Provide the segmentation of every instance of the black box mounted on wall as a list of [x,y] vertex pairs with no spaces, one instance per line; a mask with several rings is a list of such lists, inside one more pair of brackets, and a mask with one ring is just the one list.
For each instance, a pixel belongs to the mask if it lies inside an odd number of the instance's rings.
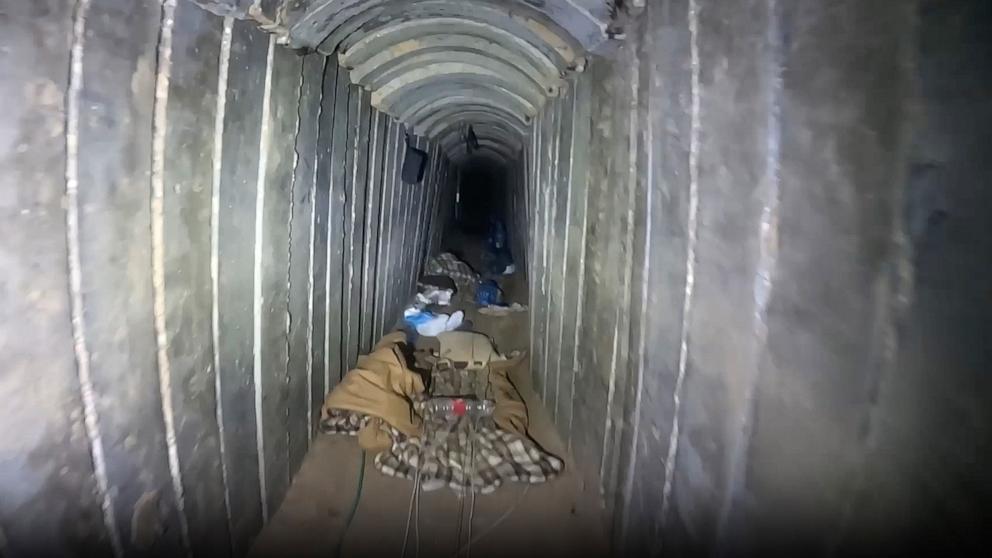
[[408,137],[401,173],[401,177],[404,183],[413,184],[418,184],[422,181],[425,170],[427,158],[427,153],[410,145]]

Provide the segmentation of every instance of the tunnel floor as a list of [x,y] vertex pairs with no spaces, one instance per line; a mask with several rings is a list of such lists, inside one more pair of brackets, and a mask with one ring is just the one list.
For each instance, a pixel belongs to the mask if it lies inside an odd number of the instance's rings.
[[[470,556],[540,555],[545,556],[604,555],[606,547],[598,505],[590,490],[585,490],[572,460],[532,384],[530,371],[525,365],[516,371],[515,384],[520,388],[528,408],[531,436],[544,448],[566,460],[565,474],[549,482],[532,486],[509,482],[491,494],[476,496],[473,511],[470,497],[461,498],[448,488],[420,494],[419,521],[413,521],[405,555],[448,556],[467,555],[465,545],[472,539]],[[382,475],[375,470],[370,457],[364,460],[365,471],[358,503],[351,525],[344,529],[358,490],[359,470],[363,462],[356,438],[337,435],[318,435],[280,508],[257,538],[251,556],[335,556],[401,556],[413,485],[410,481]],[[472,330],[488,334],[502,353],[528,350],[529,312],[516,312],[503,316],[481,315],[472,301],[456,296],[450,310],[463,309]],[[455,233],[446,238],[447,248],[478,269],[477,239]],[[506,302],[527,304],[526,279],[519,272],[500,279]]]

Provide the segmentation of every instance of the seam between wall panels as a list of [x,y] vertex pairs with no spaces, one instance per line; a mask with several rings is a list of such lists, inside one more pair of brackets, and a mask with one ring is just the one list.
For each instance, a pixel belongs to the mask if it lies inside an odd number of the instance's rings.
[[307,347],[306,366],[307,401],[307,417],[308,447],[314,435],[313,420],[313,380],[312,376],[313,358],[313,305],[314,281],[314,250],[316,238],[316,194],[318,171],[318,152],[320,148],[320,125],[323,109],[327,61],[326,55],[322,60],[320,88],[316,122],[318,123],[316,132],[312,179],[309,186],[308,197],[310,201],[310,222],[308,244],[307,303],[307,328],[306,343]]
[[[389,270],[390,266],[390,251],[392,231],[392,216],[395,210],[394,198],[396,193],[394,178],[397,155],[398,157],[399,124],[394,121],[390,120],[390,128],[387,140],[392,148],[392,154],[385,160],[389,173],[384,168],[384,194],[386,181],[388,181],[390,194],[390,209],[387,215],[385,226],[380,222],[381,229],[389,229],[386,234],[380,233],[380,256],[382,263],[379,280],[377,297],[379,301],[378,322],[376,331],[377,337],[381,337],[385,328],[386,314],[391,310],[388,299]],[[381,250],[384,237],[385,251]]]
[[[289,204],[287,225],[287,240],[286,249],[287,253],[286,270],[286,302],[285,335],[286,356],[284,381],[287,386],[291,386],[291,374],[290,365],[292,346],[291,338],[292,320],[292,312],[291,307],[292,295],[293,229],[296,200],[297,173],[300,156],[299,149],[300,133],[302,117],[302,106],[306,65],[305,57],[299,57],[300,71],[296,114],[297,120],[294,132],[292,173],[289,189]],[[291,438],[290,415],[290,405],[285,405],[286,425],[286,437],[287,459],[290,459]],[[309,421],[311,413],[311,398],[308,390],[307,394],[307,423],[309,429]]]
[[552,158],[554,171],[551,197],[549,223],[549,239],[545,248],[547,258],[546,279],[548,294],[546,300],[547,307],[544,314],[545,324],[544,364],[546,378],[545,391],[549,391],[547,386],[554,385],[550,392],[550,399],[547,403],[551,408],[550,412],[556,425],[558,420],[557,403],[559,395],[558,381],[560,372],[560,362],[552,385],[550,371],[553,360],[551,355],[552,349],[551,341],[554,336],[553,329],[553,314],[557,305],[560,310],[561,300],[555,301],[556,292],[553,288],[554,269],[555,263],[554,252],[558,239],[557,223],[558,213],[557,209],[559,192],[561,188],[560,161],[561,136],[563,135],[563,100],[559,97],[555,103],[554,115],[557,117],[554,128],[556,132],[553,143],[552,152]]
[[412,222],[412,245],[409,255],[407,268],[405,276],[406,279],[404,293],[405,300],[409,300],[412,296],[412,292],[415,287],[414,271],[419,250],[418,246],[421,215],[423,210],[423,202],[427,179],[431,170],[431,153],[430,148],[425,138],[418,138],[418,147],[428,154],[425,164],[424,177],[419,184],[413,185],[413,198],[411,218]]
[[[645,157],[644,166],[645,170],[644,239],[643,261],[640,280],[641,284],[638,346],[636,368],[636,380],[631,422],[631,446],[622,498],[623,510],[620,537],[621,544],[628,540],[629,511],[633,494],[634,479],[638,454],[638,442],[641,414],[644,372],[647,365],[645,348],[647,343],[647,324],[651,259],[653,191],[654,179],[653,120],[651,116],[651,99],[650,90],[651,70],[648,68],[649,90],[645,100],[646,105],[645,116],[645,131],[643,141]],[[651,52],[652,42],[649,35],[647,52]],[[632,85],[635,89],[639,86],[640,78]],[[633,218],[630,224],[633,228],[634,222]],[[643,53],[643,45],[639,45]],[[652,25],[648,22],[648,29]]]
[[124,553],[116,522],[110,490],[102,437],[99,426],[99,416],[90,370],[90,352],[87,344],[82,287],[78,187],[78,158],[80,97],[83,84],[83,62],[86,18],[90,5],[90,0],[79,0],[74,13],[66,108],[66,209],[67,265],[69,273],[70,315],[74,349],[83,407],[83,421],[89,443],[98,495],[104,523],[114,556],[120,558]]
[[447,172],[446,163],[446,157],[441,147],[438,147],[437,167],[434,181],[432,183],[427,195],[427,213],[425,217],[425,224],[424,237],[422,241],[422,250],[419,273],[426,273],[426,265],[430,258],[431,254],[432,239],[436,222],[439,217],[438,213],[439,199],[441,185]]
[[366,271],[369,227],[369,212],[371,199],[374,189],[371,183],[371,169],[374,163],[375,155],[374,143],[373,139],[376,134],[376,117],[374,108],[370,108],[368,139],[368,144],[366,150],[365,173],[365,180],[363,186],[365,193],[363,201],[361,227],[363,242],[361,246],[357,248],[359,262],[357,295],[358,301],[358,315],[356,316],[358,336],[356,343],[359,353],[364,352],[363,324],[364,326],[365,299],[367,292],[366,285],[367,275]]
[[615,397],[618,345],[620,310],[619,305],[615,311],[614,327],[609,380],[606,406],[604,430],[599,477],[599,489],[601,498],[605,500],[605,491],[604,478],[606,473],[609,454],[607,450],[611,439],[610,435],[613,425],[612,409]]
[[402,222],[400,223],[401,249],[399,253],[397,265],[399,274],[395,274],[394,296],[401,311],[406,299],[405,293],[403,292],[404,282],[402,275],[406,270],[406,263],[408,256],[407,230],[409,225],[413,197],[412,192],[412,188],[402,181],[402,170],[401,172],[401,184],[403,184],[403,211]]
[[405,271],[405,266],[408,247],[407,238],[408,239],[407,228],[409,222],[410,208],[412,204],[412,188],[407,185],[403,179],[401,166],[400,178],[402,190],[402,208],[401,219],[399,224],[400,244],[400,250],[397,256],[397,262],[395,266],[395,273],[393,277],[393,296],[398,308],[402,311],[403,302],[403,275]]
[[434,204],[433,206],[434,193],[441,174],[441,148],[437,147],[433,157],[434,163],[432,164],[430,177],[426,182],[426,186],[424,190],[424,204],[423,219],[421,226],[420,236],[418,242],[418,259],[414,280],[414,292],[416,292],[416,286],[420,276],[420,272],[424,265],[430,241],[431,224],[433,221],[433,216]]
[[[359,329],[360,352],[371,349],[372,337],[369,320],[374,321],[374,295],[370,286],[370,281],[374,281],[369,272],[373,266],[372,247],[369,240],[372,232],[371,221],[371,214],[376,208],[371,207],[375,199],[375,193],[378,187],[376,183],[375,176],[379,174],[379,184],[381,184],[381,173],[374,172],[375,167],[384,152],[377,153],[382,146],[379,131],[380,113],[374,109],[370,109],[370,135],[366,173],[367,190],[365,200],[365,211],[363,227],[364,231],[364,240],[362,248],[362,274],[360,294]],[[379,190],[379,207],[381,207],[381,187]],[[366,302],[370,308],[365,308]]]
[[211,230],[211,250],[210,259],[211,281],[211,325],[215,391],[215,411],[218,428],[225,510],[231,548],[234,548],[233,533],[228,475],[228,466],[223,415],[222,392],[222,383],[219,348],[220,336],[219,303],[218,299],[219,285],[219,231],[220,189],[222,173],[222,149],[229,67],[232,39],[233,17],[224,17],[219,57],[217,94],[214,127],[214,145],[212,157]]
[[[386,153],[386,139],[389,135],[385,113],[373,111],[373,140],[369,149],[378,153],[376,157],[377,162],[369,165],[372,176],[376,178],[373,193],[379,199],[373,208],[373,197],[365,197],[365,253],[364,274],[362,278],[362,300],[368,303],[368,308],[363,308],[361,313],[363,330],[362,337],[366,344],[366,351],[371,350],[376,338],[375,331],[375,283],[379,273],[379,239],[382,228],[382,199],[385,192],[383,177],[385,173]],[[374,247],[370,239],[373,228],[375,233],[375,242]],[[372,227],[371,217],[374,213],[376,227]]]
[[436,240],[440,226],[441,216],[441,202],[442,192],[447,181],[449,169],[449,164],[446,156],[442,155],[441,160],[441,171],[432,194],[431,205],[431,218],[429,226],[427,252],[424,259],[425,271],[426,269],[426,264],[436,252]]
[[[419,235],[425,188],[425,179],[412,186],[413,195],[411,205],[412,231],[410,231],[412,246],[408,253],[407,265],[403,294],[406,301],[411,297],[414,286],[414,271],[419,251]],[[428,154],[425,164],[425,178],[432,171],[431,166],[432,155],[425,140],[418,138],[417,146]]]
[[[390,302],[391,314],[395,315],[401,311],[398,304],[396,294],[398,290],[396,286],[396,275],[401,262],[404,237],[402,233],[403,217],[406,207],[405,200],[407,189],[402,181],[402,162],[405,155],[405,130],[400,126],[397,131],[397,141],[403,142],[397,147],[403,154],[398,154],[394,170],[394,213],[391,228],[392,243],[398,250],[395,255],[391,257],[389,268],[388,282],[386,286]],[[399,233],[399,238],[395,237]]]
[[432,154],[418,137],[416,147],[428,153],[424,163],[424,178],[419,183],[411,185],[411,209],[410,220],[408,224],[407,233],[410,237],[411,243],[406,257],[404,279],[402,293],[405,302],[409,301],[411,294],[411,285],[413,281],[413,271],[417,257],[419,224],[422,207],[423,191],[430,172]]
[[430,258],[437,254],[440,234],[443,228],[445,217],[442,212],[448,189],[447,187],[450,176],[451,168],[451,164],[446,155],[443,158],[443,175],[437,185],[434,195],[434,204],[430,244],[428,248],[428,255],[425,260],[425,264],[430,261]]
[[698,9],[695,0],[689,0],[688,21],[690,37],[691,85],[691,116],[689,162],[689,183],[688,233],[686,253],[686,276],[683,303],[678,370],[673,396],[673,409],[672,426],[665,463],[665,473],[662,497],[661,521],[664,522],[668,514],[678,446],[682,390],[688,363],[688,332],[695,278],[695,255],[697,236],[699,193],[698,188],[700,116],[700,59],[698,41],[699,28],[698,19]]
[[[415,248],[415,238],[411,233],[411,223],[415,221],[416,217],[415,209],[417,197],[416,184],[410,184],[407,188],[408,192],[407,199],[407,209],[403,227],[404,243],[404,248],[402,255],[401,275],[399,280],[398,293],[401,305],[405,305],[408,300],[408,295],[409,275],[413,259],[412,254]],[[421,149],[419,138],[414,137],[414,147]]]
[[558,191],[559,187],[559,160],[561,136],[561,122],[562,102],[559,98],[554,104],[551,115],[553,133],[549,151],[549,183],[545,224],[545,232],[543,252],[543,267],[542,290],[544,294],[544,309],[542,319],[544,323],[544,340],[542,351],[544,382],[543,389],[545,405],[549,405],[555,410],[551,412],[553,419],[557,421],[557,382],[550,394],[553,398],[553,402],[549,400],[550,372],[550,341],[552,337],[552,314],[554,308],[552,286],[552,274],[549,269],[554,265],[553,256]]
[[265,185],[269,139],[269,123],[271,99],[272,68],[274,55],[275,36],[267,36],[268,44],[261,111],[261,119],[256,187],[254,258],[253,267],[253,283],[254,287],[253,306],[253,370],[256,428],[261,508],[263,523],[268,521],[269,514],[265,465],[262,399],[262,321],[262,306],[264,298],[262,280],[262,260],[263,254]]
[[[558,349],[556,383],[560,398],[560,388],[562,361],[562,350],[564,339],[566,291],[568,273],[569,243],[571,223],[572,185],[575,145],[576,140],[575,136],[576,96],[574,89],[571,98],[571,116],[568,123],[571,128],[569,145],[568,174],[565,184],[566,201],[565,214],[565,227],[562,245],[563,247],[560,292],[560,304],[558,334]],[[558,424],[558,397],[554,410],[555,424]],[[574,392],[568,394],[570,399],[574,399]],[[574,378],[574,370],[571,374]]]
[[437,185],[443,172],[442,167],[441,148],[438,147],[434,171],[426,189],[424,195],[425,203],[424,220],[422,224],[420,243],[420,257],[419,257],[417,273],[414,280],[414,293],[417,289],[416,286],[425,263],[429,249],[431,232],[431,225],[433,222],[435,205],[434,200]]
[[151,216],[151,232],[153,312],[160,395],[165,433],[169,469],[178,510],[181,537],[186,555],[191,555],[189,529],[185,509],[185,498],[180,469],[172,395],[172,383],[171,364],[168,353],[165,286],[164,176],[168,97],[171,73],[172,35],[175,18],[176,0],[164,0],[162,9],[154,99],[152,135],[151,188],[150,212]]
[[536,379],[534,341],[537,316],[536,315],[537,287],[537,239],[541,192],[540,187],[540,166],[541,142],[540,124],[541,118],[535,117],[532,122],[533,129],[532,134],[533,153],[531,162],[533,166],[532,180],[533,210],[530,226],[532,230],[530,246],[531,259],[531,272],[528,277],[529,285],[529,295],[530,313],[529,311],[531,345],[529,353],[529,367],[532,380]]
[[546,153],[547,175],[544,186],[543,226],[541,255],[542,261],[541,271],[540,290],[542,297],[542,311],[540,319],[544,327],[541,351],[542,366],[540,372],[543,376],[542,383],[542,402],[548,406],[548,376],[547,371],[548,335],[549,315],[551,306],[548,291],[550,278],[548,273],[549,255],[549,238],[552,234],[551,227],[551,222],[554,216],[553,209],[553,202],[554,184],[557,180],[554,159],[557,149],[557,143],[560,133],[555,133],[558,122],[556,118],[556,108],[561,104],[557,101],[554,107],[549,110],[550,128],[552,132],[547,145]]
[[[326,217],[324,279],[324,295],[323,338],[320,342],[324,345],[323,354],[323,388],[325,392],[330,390],[329,380],[330,376],[330,350],[331,342],[329,332],[331,317],[331,257],[334,239],[331,207],[334,203],[333,199],[335,186],[341,187],[343,195],[348,195],[344,186],[346,178],[341,185],[335,184],[333,168],[328,174]],[[331,106],[332,114],[329,147],[329,165],[333,165],[334,141],[335,137],[334,130],[337,124],[337,120],[341,115],[337,109],[339,95],[338,86],[338,80],[342,79],[339,67],[335,74],[334,88],[335,92],[334,101]],[[340,353],[344,351],[343,344],[339,338],[339,351],[338,360],[340,365]],[[347,105],[345,105],[344,117],[347,121]],[[343,242],[343,234],[338,241]],[[325,86],[322,79],[322,91]],[[342,219],[344,203],[342,201]],[[338,318],[340,323],[340,314]]]
[[[364,89],[358,86],[352,94],[358,93],[357,102],[356,119],[354,123],[348,122],[349,126],[354,125],[353,140],[351,146],[352,158],[351,179],[344,182],[351,184],[350,200],[348,197],[348,187],[344,189],[346,197],[345,206],[350,207],[350,214],[347,218],[347,226],[344,239],[348,246],[347,253],[348,257],[347,272],[343,277],[347,277],[347,286],[342,282],[342,293],[341,314],[347,316],[347,320],[342,320],[342,335],[345,340],[341,350],[339,375],[351,367],[350,356],[352,344],[351,327],[352,320],[351,299],[354,295],[353,288],[355,271],[354,267],[355,251],[355,236],[357,216],[356,202],[358,188],[366,186],[357,184],[359,162],[358,149],[360,142],[363,99]],[[325,328],[325,337],[329,329]],[[325,368],[325,375],[330,373]]]
[[533,274],[531,291],[533,295],[531,310],[531,332],[532,338],[531,349],[532,361],[531,366],[536,388],[539,372],[537,362],[537,326],[539,319],[537,309],[540,298],[540,273],[542,268],[540,248],[543,229],[544,192],[543,185],[543,160],[544,146],[543,119],[547,117],[548,110],[546,109],[539,119],[535,117],[536,137],[534,159],[535,178],[534,183],[534,196],[535,200],[533,226]]
[[[535,308],[536,295],[533,269],[536,262],[536,209],[533,203],[528,215],[528,257],[528,271],[527,275],[528,289],[528,304],[529,312],[528,337],[530,345],[528,352],[528,365],[532,382],[535,375],[534,364]],[[537,131],[537,124],[538,118],[532,118],[529,150],[530,151],[527,188],[531,190],[537,185],[537,167],[534,161],[534,154],[538,149],[539,139]]]
[[[625,351],[623,367],[628,367],[630,323],[629,316],[631,300],[631,285],[633,262],[633,242],[634,210],[632,202],[636,185],[636,161],[638,145],[636,136],[639,74],[635,53],[635,64],[632,65],[630,79],[630,102],[628,107],[627,160],[628,167],[627,186],[626,228],[623,232],[625,255],[623,264],[621,300],[615,320],[613,353],[609,384],[609,391],[604,429],[604,444],[600,477],[601,489],[605,493],[608,481],[610,498],[606,508],[615,512],[616,481],[619,470],[621,431],[615,436],[611,436],[611,430],[615,428],[623,428],[625,417],[623,407],[629,379],[626,375],[622,378],[621,405],[618,419],[614,420],[618,364],[620,351]],[[619,308],[625,309],[625,314],[629,317],[621,327]],[[611,457],[607,447],[607,441],[612,441],[612,451],[617,453]],[[626,338],[621,346],[617,339],[622,333]],[[609,472],[605,466],[609,460],[610,464]],[[605,478],[608,471],[610,478]]]
[[418,279],[420,274],[426,267],[426,262],[429,256],[432,231],[432,227],[435,221],[436,205],[436,199],[439,185],[444,173],[444,160],[442,150],[438,147],[438,153],[437,157],[434,178],[425,194],[425,214],[421,242],[421,256],[418,265]]
[[[339,117],[344,117],[344,127],[348,124],[348,106],[350,99],[347,86],[341,89],[339,81],[344,78],[341,73],[341,68],[336,66],[336,61],[332,60],[323,67],[325,72],[321,84],[322,92],[326,89],[327,69],[329,65],[334,64],[334,97],[330,107],[331,111],[328,150],[329,169],[327,179],[327,200],[324,214],[326,222],[324,260],[324,294],[323,337],[319,342],[323,344],[323,391],[329,391],[330,367],[330,353],[331,341],[329,333],[331,320],[331,258],[334,248],[334,242],[341,242],[343,247],[343,227],[339,232],[337,238],[334,233],[334,223],[331,209],[334,204],[335,188],[341,188],[342,196],[342,211],[341,216],[343,221],[344,198],[347,193],[344,185],[347,181],[345,177],[346,173],[342,173],[342,184],[336,184],[333,166],[335,149],[339,149],[335,141]],[[338,361],[340,367],[340,354],[343,350],[343,343],[339,335],[338,344]],[[345,111],[337,110],[339,102],[344,102]],[[347,134],[345,129],[345,144],[347,144]],[[339,94],[343,92],[347,94],[343,97]],[[318,149],[321,149],[318,138]],[[340,324],[340,313],[338,319]]]
[[[572,398],[570,404],[572,408],[569,419],[569,436],[567,446],[570,452],[572,448],[572,422],[574,417],[575,387],[576,378],[579,373],[579,345],[584,306],[584,287],[586,272],[587,232],[588,228],[588,211],[589,189],[588,179],[587,175],[582,177],[586,182],[583,192],[582,232],[580,244],[581,248],[578,270],[579,275],[577,289],[578,291],[574,338],[575,350],[573,356]],[[577,83],[576,96],[580,90]],[[585,95],[582,100],[589,102]]]
[[381,179],[379,207],[377,208],[378,216],[375,263],[377,271],[373,280],[371,299],[372,305],[372,316],[371,335],[373,343],[381,336],[381,315],[383,311],[380,298],[382,279],[381,275],[384,270],[383,261],[383,241],[384,233],[383,208],[385,204],[387,189],[387,169],[389,168],[392,149],[391,139],[394,123],[388,115],[384,115],[384,128]]
[[[430,188],[436,174],[439,149],[432,149],[433,153],[429,152],[427,172],[427,179],[421,182],[420,187],[418,209],[414,224],[414,249],[412,253],[412,260],[410,270],[410,286],[407,292],[410,297],[416,289],[416,284],[419,277],[420,263],[423,251],[422,247],[424,235],[424,225],[426,221]],[[426,145],[428,149],[432,146]]]
[[766,76],[771,84],[767,106],[767,117],[765,174],[760,194],[762,206],[759,228],[759,257],[753,285],[755,309],[752,317],[753,328],[756,333],[754,369],[745,385],[744,414],[730,454],[731,462],[727,489],[722,501],[717,524],[716,550],[718,555],[727,555],[725,546],[729,519],[735,496],[735,487],[744,482],[747,452],[753,425],[754,397],[758,379],[761,373],[761,353],[767,344],[768,335],[767,312],[773,286],[772,281],[778,257],[778,227],[780,192],[779,164],[781,147],[781,121],[780,106],[783,88],[782,76],[784,56],[777,0],[767,0],[769,22],[766,37],[771,59],[767,63]]
[[537,318],[538,283],[538,272],[540,268],[537,260],[538,256],[538,235],[541,231],[541,209],[544,205],[540,202],[544,197],[544,193],[541,187],[541,157],[544,152],[544,141],[541,122],[545,117],[543,116],[534,118],[534,156],[532,162],[534,166],[533,183],[534,204],[532,224],[533,233],[531,237],[531,259],[532,265],[530,281],[530,335],[531,339],[530,358],[530,372],[532,380],[536,380],[539,373],[537,369],[537,354],[534,347],[537,334]]
[[[630,96],[627,139],[628,143],[628,172],[627,181],[626,228],[624,236],[625,256],[621,307],[627,309],[626,318],[622,330],[624,340],[619,349],[624,353],[623,364],[624,373],[622,398],[619,408],[620,417],[617,431],[614,441],[614,448],[617,453],[614,457],[614,470],[611,479],[611,490],[614,491],[610,509],[616,513],[616,498],[623,498],[621,479],[623,429],[629,419],[626,410],[628,403],[627,398],[631,390],[630,365],[630,343],[632,330],[630,316],[633,294],[634,254],[635,250],[634,245],[636,222],[635,210],[637,185],[639,138],[638,134],[641,72],[637,52],[642,46],[640,39],[630,43],[633,58],[629,82]],[[635,394],[639,394],[640,384],[634,384],[633,389]],[[640,318],[642,325],[645,312],[642,305]],[[631,437],[631,446],[636,445],[636,437]],[[644,267],[649,266],[645,258]],[[618,504],[623,505],[622,499]],[[641,379],[639,373],[636,378]]]
[[416,243],[412,268],[410,294],[416,293],[416,287],[423,265],[426,252],[426,246],[429,218],[431,214],[431,202],[433,190],[436,186],[436,181],[440,173],[439,170],[441,158],[441,147],[436,147],[431,158],[430,177],[427,183],[423,185],[421,197],[422,201],[416,225]]

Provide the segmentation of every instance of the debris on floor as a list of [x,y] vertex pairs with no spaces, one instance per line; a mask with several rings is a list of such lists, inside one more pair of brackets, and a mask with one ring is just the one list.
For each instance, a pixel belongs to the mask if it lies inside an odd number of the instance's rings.
[[497,351],[488,337],[480,333],[464,331],[454,331],[438,334],[438,350],[436,356],[452,362],[458,368],[480,369],[495,361],[506,359]]
[[430,275],[429,274],[421,277],[417,282],[418,290],[423,291],[428,288],[433,288],[443,290],[450,290],[453,292],[457,292],[456,284],[451,277],[444,275]]
[[414,327],[418,334],[428,337],[434,337],[446,331],[453,331],[462,325],[464,318],[464,312],[460,311],[456,311],[451,314],[443,313],[436,313],[411,306],[404,311],[404,320],[409,326]]
[[418,292],[415,299],[418,304],[425,306],[433,304],[441,306],[446,306],[450,305],[451,299],[454,293],[454,289],[443,289],[433,286],[426,286]]
[[487,306],[500,304],[502,302],[503,294],[497,283],[492,280],[485,280],[476,288],[475,301],[478,306]]
[[522,312],[527,310],[527,306],[515,302],[509,305],[504,305],[492,304],[482,307],[478,310],[480,314],[495,316],[505,316],[517,312]]
[[440,275],[450,277],[456,284],[459,290],[471,295],[479,281],[479,274],[474,271],[469,265],[450,252],[444,252],[430,259],[427,264],[426,269],[426,273],[433,275]]

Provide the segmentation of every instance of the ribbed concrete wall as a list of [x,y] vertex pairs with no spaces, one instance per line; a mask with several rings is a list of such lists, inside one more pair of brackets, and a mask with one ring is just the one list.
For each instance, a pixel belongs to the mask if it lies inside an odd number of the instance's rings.
[[426,255],[437,247],[444,218],[438,201],[449,197],[446,160],[436,147],[414,140],[431,154],[423,185],[406,185],[399,178],[405,141],[400,126],[369,107],[369,94],[352,85],[331,58],[296,55],[247,22],[219,18],[188,2],[89,0],[68,8],[60,2],[17,2],[4,7],[0,86],[9,116],[0,127],[3,160],[0,259],[4,270],[0,326],[0,401],[0,553],[4,555],[241,555],[266,517],[276,509],[312,438],[322,396],[382,331],[392,325]]
[[[873,529],[893,525],[884,514],[872,516],[873,523],[852,524],[850,509],[869,495],[863,481],[884,421],[905,419],[894,414],[876,415],[879,383],[896,375],[894,354],[908,283],[909,260],[902,219],[907,160],[913,40],[913,6],[898,2],[843,2],[827,8],[816,2],[663,0],[633,15],[624,44],[613,59],[594,59],[564,97],[552,101],[531,127],[525,192],[530,256],[532,363],[536,383],[587,480],[602,493],[617,551],[636,554],[756,553],[778,547],[796,554],[864,547]],[[920,392],[904,393],[902,403],[911,406]],[[913,536],[905,529],[886,536]]]

